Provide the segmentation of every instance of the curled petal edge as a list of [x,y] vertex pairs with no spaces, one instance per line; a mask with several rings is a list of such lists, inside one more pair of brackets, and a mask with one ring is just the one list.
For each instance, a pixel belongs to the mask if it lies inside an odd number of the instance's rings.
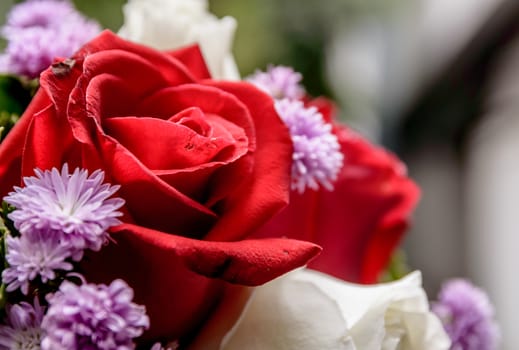
[[143,249],[147,249],[152,254],[156,253],[163,254],[168,251],[179,258],[190,270],[207,277],[221,279],[231,283],[252,286],[260,285],[296,268],[303,266],[320,253],[322,249],[318,245],[308,242],[282,238],[272,239],[254,239],[230,242],[203,241],[165,233],[131,224],[124,224],[112,229],[112,237],[116,240],[118,235],[128,235],[135,240],[139,240]]

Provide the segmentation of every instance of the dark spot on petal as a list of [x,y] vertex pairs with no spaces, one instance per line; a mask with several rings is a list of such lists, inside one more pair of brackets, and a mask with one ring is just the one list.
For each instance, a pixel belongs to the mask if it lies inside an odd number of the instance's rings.
[[64,60],[63,61],[52,64],[51,68],[54,75],[58,76],[63,76],[68,74],[71,70],[75,64],[77,62],[73,59],[68,58]]
[[206,276],[208,277],[215,278],[219,278],[223,277],[228,269],[232,263],[233,259],[231,256],[228,256],[218,264],[214,266],[213,266],[211,271],[207,271]]

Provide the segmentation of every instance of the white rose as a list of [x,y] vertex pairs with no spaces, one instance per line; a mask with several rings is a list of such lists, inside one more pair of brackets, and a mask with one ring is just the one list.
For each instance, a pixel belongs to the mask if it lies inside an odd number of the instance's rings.
[[241,79],[231,52],[234,33],[237,25],[235,19],[231,17],[218,18],[208,12],[207,0],[129,0],[123,8],[124,22],[118,33],[123,38],[150,46],[160,50],[168,50],[192,44],[198,43],[206,61],[211,75],[216,79]]
[[421,286],[421,273],[415,272],[396,282],[371,286],[362,286],[348,283],[308,269],[295,271],[262,286],[254,289],[241,311],[237,313],[234,305],[239,302],[235,293],[227,298],[203,331],[191,349],[250,350],[270,349],[299,350],[446,350],[450,348],[450,341],[438,318],[430,312],[426,295]]

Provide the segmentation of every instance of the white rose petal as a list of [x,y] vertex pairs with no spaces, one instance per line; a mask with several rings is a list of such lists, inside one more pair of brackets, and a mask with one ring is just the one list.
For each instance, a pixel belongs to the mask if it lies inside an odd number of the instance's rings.
[[[336,302],[325,294],[311,282],[284,279],[282,278],[258,288],[253,294],[239,320],[223,339],[221,349],[229,350],[236,349],[247,349],[254,350],[258,349],[339,350],[355,350],[346,323]],[[327,316],[318,318],[322,313]]]
[[123,8],[124,18],[124,23],[118,34],[123,38],[150,46],[160,50],[169,50],[192,44],[198,43],[206,61],[212,77],[216,79],[241,79],[231,52],[233,39],[237,24],[235,19],[231,17],[218,18],[208,12],[207,0],[130,0]]
[[292,280],[312,282],[326,294],[337,302],[342,314],[347,321],[357,349],[368,350],[382,349],[387,350],[393,349],[406,350],[418,349],[423,350],[434,350],[449,349],[450,341],[437,317],[430,312],[426,294],[421,287],[421,274],[417,271],[395,282],[370,286],[362,286],[345,282],[311,270],[300,270],[286,276]]
[[334,349],[361,350],[447,350],[450,346],[450,341],[438,318],[430,312],[426,296],[421,286],[421,273],[415,272],[396,282],[371,286],[362,286],[345,282],[308,269],[302,269],[290,273],[260,287],[255,288],[239,317],[233,317],[234,324],[230,329],[214,331],[222,322],[222,318],[228,307],[220,308],[217,322],[209,323],[197,342],[198,348],[210,349],[203,344],[212,344],[211,349],[230,350],[246,349],[255,350],[265,349],[296,350]]

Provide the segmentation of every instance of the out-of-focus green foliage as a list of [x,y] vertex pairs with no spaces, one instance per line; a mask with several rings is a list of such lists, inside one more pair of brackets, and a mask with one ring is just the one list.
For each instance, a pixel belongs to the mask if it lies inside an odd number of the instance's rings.
[[[116,31],[121,26],[123,18],[121,9],[126,0],[72,0],[78,9],[89,17],[93,18],[99,21],[103,27]],[[0,24],[4,24],[5,20],[6,14],[13,4],[23,2],[22,0],[0,0]]]
[[[0,25],[4,25],[2,24],[5,23],[5,18],[8,11],[11,7],[13,5],[14,1],[10,0],[0,0]],[[2,39],[4,38],[0,38],[0,51],[1,49],[2,51],[5,46],[5,40]]]
[[0,112],[6,112],[10,114],[21,114],[31,99],[34,91],[33,83],[29,82],[30,81],[25,82],[14,76],[6,75],[0,75]]
[[101,24],[103,28],[107,28],[115,32],[120,28],[123,22],[122,6],[127,0],[73,0],[76,8],[89,17],[97,20]]
[[391,258],[390,262],[386,270],[380,278],[380,282],[387,282],[394,281],[400,279],[406,275],[411,272],[411,270],[407,262],[407,258],[405,254],[402,250],[397,250]]
[[[320,25],[314,26],[308,32],[298,32],[293,24],[292,20],[300,5],[296,4],[297,8],[293,9],[286,8],[289,1],[263,0],[249,0],[245,2],[237,0],[214,0],[210,2],[212,11],[219,17],[230,15],[236,18],[238,22],[238,28],[235,40],[234,52],[240,71],[243,76],[249,75],[257,69],[265,69],[268,64],[280,64],[292,66],[304,75],[304,85],[310,93],[315,95],[330,94],[323,78],[323,67],[324,51],[323,47],[325,34]],[[314,1],[314,6],[323,6]],[[309,19],[308,23],[310,27],[313,20]],[[293,16],[289,15],[290,10],[294,12]]]
[[251,73],[256,69],[264,69],[269,63],[290,65],[303,74],[305,87],[313,95],[332,95],[324,77],[325,49],[333,31],[341,24],[350,22],[366,16],[385,16],[407,4],[411,0],[328,0],[324,1],[310,0],[210,0],[211,11],[219,16],[231,15],[238,20],[238,28],[235,43],[235,55],[240,71],[244,76]]
[[38,86],[38,80],[28,80],[9,75],[0,75],[0,140],[3,140],[7,134],[18,120],[21,115],[31,100]]
[[20,115],[7,112],[3,111],[1,112],[0,113],[0,141],[2,141],[19,119]]
[[279,18],[277,9],[272,0],[250,0],[246,1],[232,0],[210,1],[212,11],[219,17],[227,15],[235,17],[238,22],[238,28],[236,32],[234,50],[237,62],[241,73],[245,75],[252,73],[256,69],[263,68],[269,63],[279,63],[280,58],[287,52],[288,48],[286,44],[284,36],[279,32]]

